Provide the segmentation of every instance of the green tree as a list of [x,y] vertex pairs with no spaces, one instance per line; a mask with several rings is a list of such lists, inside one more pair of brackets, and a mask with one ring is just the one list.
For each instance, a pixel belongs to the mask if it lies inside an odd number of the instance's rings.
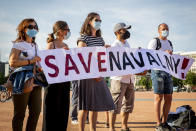
[[138,85],[145,86],[147,91],[151,89],[152,87],[152,82],[150,78],[151,77],[146,76],[142,76],[138,84]]
[[178,87],[179,87],[178,90],[179,92],[180,88],[182,88],[184,85],[185,81],[174,77],[172,77],[173,81],[173,86]]
[[0,73],[0,85],[4,84],[6,81],[6,79],[2,73]]
[[183,87],[184,83],[183,80],[173,77],[172,76],[173,82],[173,86]]
[[192,86],[196,86],[196,73],[191,72],[189,71],[186,76],[186,79],[184,83],[189,85]]

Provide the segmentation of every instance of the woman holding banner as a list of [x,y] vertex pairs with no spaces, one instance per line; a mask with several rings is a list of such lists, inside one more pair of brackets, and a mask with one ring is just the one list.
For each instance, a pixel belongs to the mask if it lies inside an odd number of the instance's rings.
[[[41,109],[41,88],[42,87],[38,86],[35,87],[32,81],[33,79],[33,72],[34,66],[37,62],[41,60],[40,57],[36,56],[36,52],[38,49],[37,45],[35,42],[35,37],[38,32],[38,28],[37,24],[35,20],[31,18],[27,19],[25,19],[18,25],[17,30],[17,37],[13,44],[9,59],[9,64],[12,70],[12,72],[9,78],[12,82],[12,97],[14,109],[14,115],[12,121],[12,130],[15,131],[22,131],[23,129],[23,123],[27,106],[28,106],[29,112],[29,116],[27,121],[26,130],[29,131],[29,130],[34,131],[36,130],[37,123]],[[26,84],[30,82],[32,84]]]
[[[80,131],[84,131],[85,126],[85,122],[88,111],[89,111],[89,113],[90,131],[95,131],[96,129],[97,117],[97,113],[100,111],[105,111],[114,110],[114,104],[109,90],[106,83],[103,78],[96,78],[92,79],[88,79],[80,80],[79,83],[79,91],[78,89],[79,95],[79,129]],[[78,40],[77,45],[78,43],[78,47],[83,47],[106,46],[104,41],[102,37],[101,36],[101,32],[100,28],[101,24],[101,20],[99,14],[92,12],[93,13],[89,13],[82,27],[80,32],[81,36]]]
[[[44,104],[43,123],[42,130],[45,131],[49,131],[49,130],[53,131],[57,130],[58,131],[66,131],[67,129],[68,118],[69,114],[70,94],[70,82],[62,82],[64,83],[59,83],[51,84],[45,89],[44,100]],[[63,40],[67,40],[70,37],[71,33],[68,24],[64,21],[57,21],[53,26],[53,33],[49,34],[47,41],[48,42],[47,49],[57,49],[61,48],[65,49],[69,49],[67,45],[67,44],[64,43]]]

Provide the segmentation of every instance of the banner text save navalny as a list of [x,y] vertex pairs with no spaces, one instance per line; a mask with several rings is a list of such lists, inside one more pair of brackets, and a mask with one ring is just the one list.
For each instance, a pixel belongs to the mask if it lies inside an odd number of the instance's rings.
[[189,69],[193,63],[193,59],[178,55],[171,55],[165,52],[161,51],[145,49],[137,49],[118,47],[112,47],[108,48],[102,47],[85,47],[81,48],[73,48],[69,50],[61,49],[43,50],[38,53],[41,58],[41,62],[40,63],[43,69],[45,75],[49,84],[75,80],[94,78],[100,77],[119,76],[130,74],[134,74],[142,72],[146,70],[155,69],[166,71],[175,77],[181,79],[185,79],[186,74]]

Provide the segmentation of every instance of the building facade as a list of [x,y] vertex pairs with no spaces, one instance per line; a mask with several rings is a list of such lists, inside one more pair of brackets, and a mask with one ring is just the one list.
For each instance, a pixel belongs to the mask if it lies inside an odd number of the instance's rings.
[[176,54],[188,57],[194,59],[193,65],[191,66],[190,71],[196,73],[196,51],[192,51],[190,52],[174,52],[174,54]]
[[2,73],[5,77],[9,75],[9,66],[8,62],[0,62],[0,73]]

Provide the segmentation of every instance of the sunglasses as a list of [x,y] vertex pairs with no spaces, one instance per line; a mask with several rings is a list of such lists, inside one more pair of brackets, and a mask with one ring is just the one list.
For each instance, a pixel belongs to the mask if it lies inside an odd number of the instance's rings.
[[37,29],[38,31],[38,26],[36,25],[28,25],[27,28],[30,29]]
[[62,30],[70,32],[70,29],[68,28],[66,29],[62,29]]
[[102,20],[95,19],[96,22],[102,22]]

